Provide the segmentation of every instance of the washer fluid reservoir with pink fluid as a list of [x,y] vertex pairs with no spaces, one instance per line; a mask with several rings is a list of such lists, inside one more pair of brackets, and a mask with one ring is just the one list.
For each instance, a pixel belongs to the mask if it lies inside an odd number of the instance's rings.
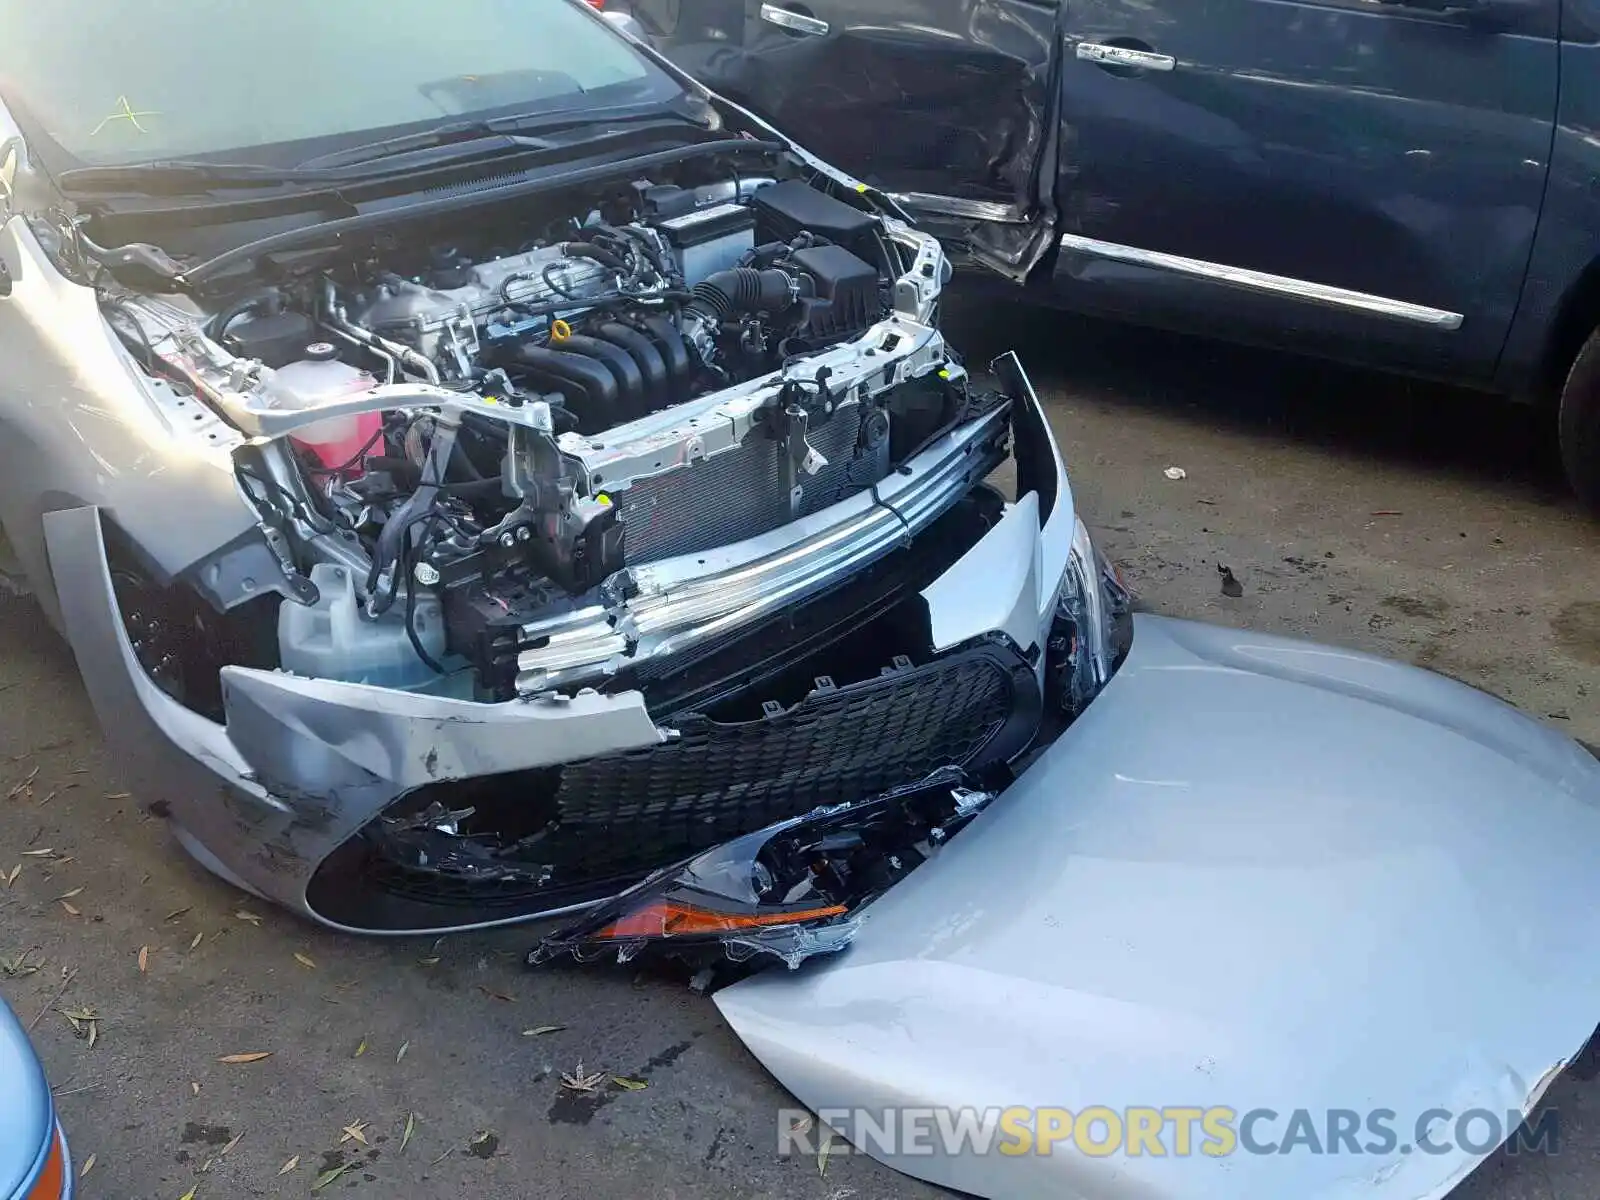
[[[306,346],[301,359],[277,369],[273,389],[279,408],[311,410],[374,388],[378,382],[371,374],[338,359],[335,345],[319,341]],[[290,435],[293,442],[328,468],[345,468],[347,474],[360,474],[360,463],[352,463],[379,431],[382,424],[382,413],[375,411],[348,416],[331,417],[299,429]]]

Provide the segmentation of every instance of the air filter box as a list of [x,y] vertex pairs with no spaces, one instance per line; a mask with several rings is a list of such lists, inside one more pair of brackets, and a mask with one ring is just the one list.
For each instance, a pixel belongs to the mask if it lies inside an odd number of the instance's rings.
[[790,240],[802,231],[808,231],[847,249],[869,263],[880,260],[874,238],[881,227],[876,218],[798,180],[789,180],[761,188],[754,193],[749,205],[756,212],[756,239],[758,244]]

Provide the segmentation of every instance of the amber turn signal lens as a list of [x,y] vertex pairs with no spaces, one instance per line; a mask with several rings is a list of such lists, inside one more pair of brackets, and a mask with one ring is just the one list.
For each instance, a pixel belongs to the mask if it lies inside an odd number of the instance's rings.
[[598,939],[622,939],[638,937],[664,937],[725,933],[821,919],[841,915],[849,911],[845,905],[834,905],[790,912],[747,914],[724,914],[663,900],[655,902],[614,922],[594,935]]
[[62,1135],[58,1129],[53,1133],[51,1149],[40,1175],[26,1194],[26,1200],[59,1200],[64,1195],[66,1183],[66,1152]]

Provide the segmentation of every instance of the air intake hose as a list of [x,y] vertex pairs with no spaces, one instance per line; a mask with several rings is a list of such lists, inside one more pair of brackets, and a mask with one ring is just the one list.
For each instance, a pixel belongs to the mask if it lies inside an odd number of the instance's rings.
[[713,273],[693,287],[693,298],[686,308],[698,311],[719,322],[724,322],[741,313],[754,312],[776,313],[788,308],[793,299],[790,276],[782,270],[739,267]]

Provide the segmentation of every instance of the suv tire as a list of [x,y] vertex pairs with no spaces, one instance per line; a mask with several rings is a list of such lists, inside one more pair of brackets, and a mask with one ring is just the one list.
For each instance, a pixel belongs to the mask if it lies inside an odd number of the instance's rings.
[[1574,361],[1562,391],[1559,412],[1559,441],[1562,460],[1568,480],[1582,502],[1593,512],[1600,515],[1600,330],[1596,330],[1587,340]]

